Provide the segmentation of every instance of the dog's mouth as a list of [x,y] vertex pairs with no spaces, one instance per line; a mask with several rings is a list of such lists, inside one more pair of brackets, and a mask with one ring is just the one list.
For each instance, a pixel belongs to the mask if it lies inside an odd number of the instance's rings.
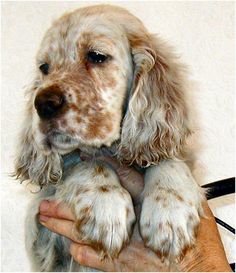
[[80,141],[75,137],[68,134],[57,131],[52,131],[54,132],[49,133],[45,139],[45,146],[46,146],[48,150],[55,150],[61,154],[65,154],[70,152],[78,148]]
[[58,131],[59,130],[54,130],[47,134],[44,141],[44,147],[45,152],[48,152],[55,151],[62,155],[72,152],[72,151],[77,149],[87,151],[94,151],[102,147],[107,147],[111,146],[112,143],[108,145],[105,144],[107,143],[98,142],[100,143],[90,144],[88,143],[78,136],[71,135],[67,133]]

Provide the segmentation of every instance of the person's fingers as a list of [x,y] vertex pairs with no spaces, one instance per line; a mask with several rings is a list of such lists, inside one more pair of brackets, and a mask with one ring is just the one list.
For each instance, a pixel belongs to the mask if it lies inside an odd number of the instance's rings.
[[41,224],[53,232],[57,233],[66,237],[72,240],[73,241],[80,243],[85,243],[78,239],[78,233],[76,229],[75,223],[76,222],[67,220],[54,218],[43,215],[39,215],[39,220]]
[[139,271],[143,272],[147,271],[156,272],[165,272],[169,271],[167,266],[162,263],[155,253],[145,248],[142,243],[137,243],[132,243],[122,250],[118,257],[119,258],[107,258],[101,259],[100,253],[95,250],[91,247],[87,245],[80,245],[73,242],[70,247],[70,252],[74,259],[82,265],[87,266],[98,269],[98,270],[110,272],[114,271],[119,272],[125,272],[130,271],[135,272]]
[[143,189],[144,185],[144,180],[143,175],[136,170],[132,167],[126,166],[122,166],[116,159],[109,157],[100,157],[99,159],[111,165],[118,175],[120,179],[121,184],[131,195],[134,200],[134,201],[138,201],[138,199]]
[[60,203],[57,201],[51,201],[43,200],[40,205],[39,210],[40,214],[47,216],[49,216],[55,218],[60,218],[70,220],[75,220],[75,218],[69,205],[65,203]]
[[98,158],[100,160],[109,164],[110,165],[116,170],[122,166],[120,162],[116,159],[109,156],[102,156]]
[[70,248],[70,252],[74,259],[76,261],[80,264],[84,266],[86,266],[104,271],[114,271],[114,266],[112,260],[108,259],[101,259],[101,257],[99,253],[90,246],[88,245],[83,245],[75,243],[71,243]]
[[[121,167],[117,169],[117,173],[121,181],[121,184],[130,192],[134,195],[138,195],[142,192],[144,185],[144,176],[134,169],[130,167],[124,166]],[[135,192],[134,190],[135,188]]]

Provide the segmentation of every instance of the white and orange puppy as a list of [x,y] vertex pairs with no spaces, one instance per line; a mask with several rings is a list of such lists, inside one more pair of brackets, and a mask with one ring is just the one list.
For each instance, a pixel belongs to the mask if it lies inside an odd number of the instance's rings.
[[[85,240],[111,257],[117,256],[124,245],[130,238],[135,217],[132,200],[129,194],[120,184],[117,174],[109,165],[96,160],[96,156],[107,152],[118,158],[121,162],[145,168],[145,183],[140,221],[140,232],[145,244],[161,257],[172,261],[177,260],[184,254],[185,250],[193,245],[201,211],[202,194],[186,163],[191,152],[186,144],[186,139],[191,133],[189,113],[186,96],[186,86],[183,66],[179,63],[169,47],[157,37],[148,33],[141,21],[124,9],[108,5],[98,5],[79,9],[62,17],[53,24],[44,37],[36,59],[37,71],[28,92],[28,103],[16,166],[16,176],[22,180],[28,180],[39,185],[42,189],[35,201],[31,206],[27,222],[27,247],[32,256],[36,271],[67,271],[70,265],[70,258],[67,239],[52,233],[39,223],[37,217],[39,202],[44,199],[55,199],[67,202],[72,206],[77,220],[77,227],[81,240]],[[64,155],[75,150],[82,151],[95,158],[89,162],[81,162],[65,168],[66,160]],[[73,270],[85,270],[74,263]]]

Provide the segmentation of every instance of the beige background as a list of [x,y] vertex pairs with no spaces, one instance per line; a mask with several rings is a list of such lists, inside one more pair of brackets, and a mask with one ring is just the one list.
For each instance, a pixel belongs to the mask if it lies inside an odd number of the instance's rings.
[[[235,176],[234,139],[234,74],[235,70],[234,63],[234,2],[132,2],[111,2],[127,8],[142,20],[150,32],[157,33],[175,46],[179,55],[183,61],[189,65],[192,80],[197,84],[196,103],[200,118],[200,127],[204,148],[199,154],[199,161],[204,167],[206,171],[204,181],[206,183],[225,178]],[[24,227],[25,209],[32,195],[26,188],[6,175],[13,169],[14,153],[17,137],[21,122],[24,103],[23,88],[31,79],[35,55],[45,30],[50,26],[51,22],[63,13],[79,7],[92,4],[92,2],[3,2],[2,7],[2,89],[1,93],[2,109],[1,121],[2,125],[2,181],[2,271],[29,271],[30,269],[24,246]],[[224,220],[234,225],[234,196],[225,197],[210,203],[217,215]],[[233,247],[236,254],[232,236],[221,228],[220,229],[229,259],[233,263]]]

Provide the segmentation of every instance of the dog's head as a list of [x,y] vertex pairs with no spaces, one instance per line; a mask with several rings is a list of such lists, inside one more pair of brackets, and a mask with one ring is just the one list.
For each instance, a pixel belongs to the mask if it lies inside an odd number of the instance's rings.
[[29,179],[42,185],[49,183],[57,182],[61,176],[61,155],[84,146],[92,147],[109,146],[117,140],[119,144],[119,156],[130,162],[134,161],[140,165],[148,165],[157,163],[162,158],[176,157],[180,155],[184,140],[189,131],[186,103],[184,97],[184,87],[182,75],[182,67],[178,65],[175,58],[165,44],[147,32],[140,20],[122,8],[106,5],[99,5],[80,9],[65,15],[54,23],[46,33],[37,56],[37,70],[35,78],[28,92],[29,98],[25,124],[22,135],[22,140],[16,166],[16,173],[22,180]]

